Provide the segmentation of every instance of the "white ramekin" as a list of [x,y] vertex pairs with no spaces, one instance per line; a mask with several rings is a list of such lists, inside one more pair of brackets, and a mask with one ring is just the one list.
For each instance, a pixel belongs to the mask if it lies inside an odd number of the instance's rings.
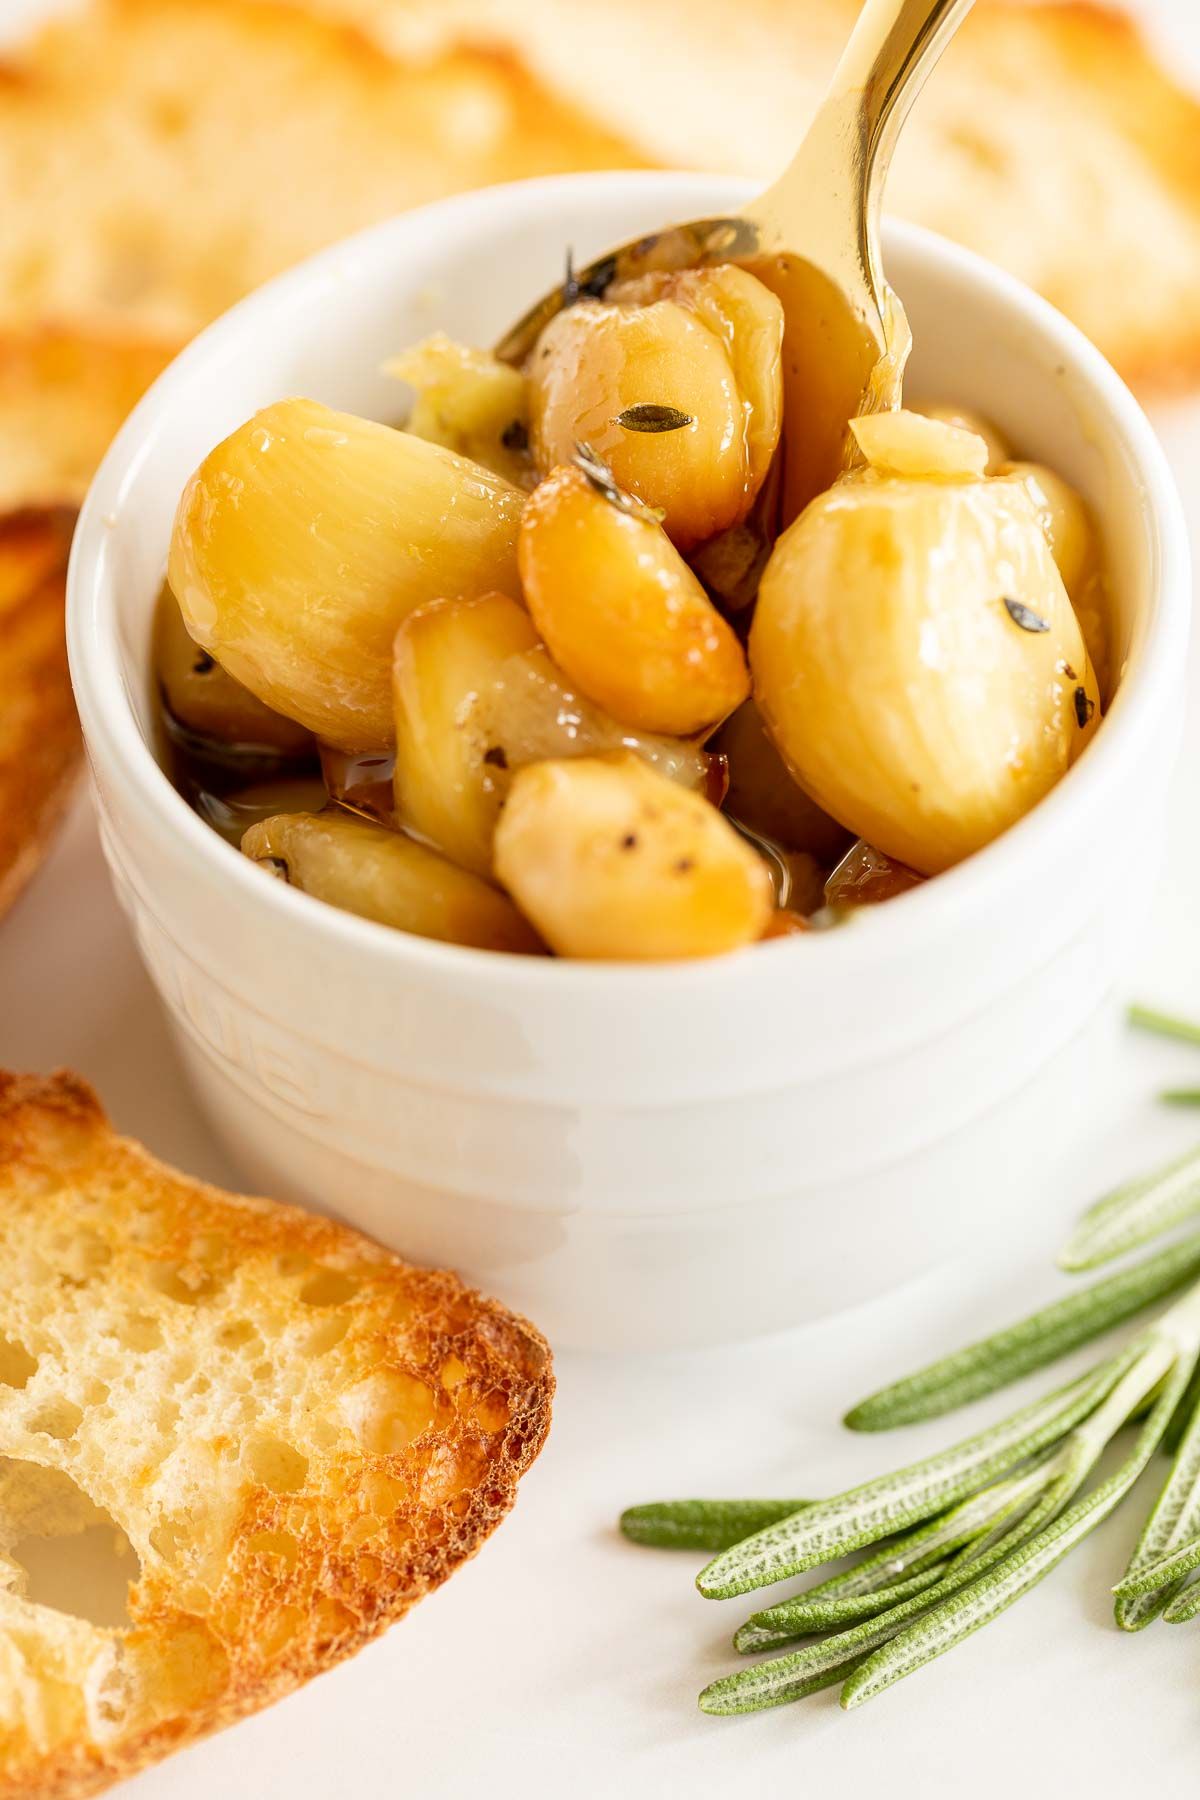
[[385,419],[397,415],[397,389],[378,370],[383,358],[435,327],[484,345],[561,273],[566,246],[581,260],[646,228],[735,206],[745,185],[693,175],[628,173],[551,179],[481,192],[399,217],[313,259],[241,304],[201,336],[158,381],[110,449],[81,516],[70,569],[69,644],[107,859],[209,1115],[256,1185],[336,1211],[417,1259],[450,1263],[528,1312],[561,1344],[626,1348],[715,1342],[813,1318],[899,1284],[1052,1199],[1049,1176],[1088,1089],[1095,1020],[1135,927],[1164,836],[1165,787],[1178,736],[1189,592],[1187,543],[1172,479],[1144,415],[1101,356],[1045,302],[975,257],[908,226],[889,229],[887,263],[916,332],[909,392],[974,406],[1084,489],[1104,530],[1120,615],[1121,688],[1095,744],[1050,797],[1000,842],[935,882],[826,934],[780,940],[714,962],[656,967],[530,961],[441,946],[343,915],[264,877],[199,821],[165,779],[153,752],[149,625],[179,488],[206,451],[259,405],[295,391]]

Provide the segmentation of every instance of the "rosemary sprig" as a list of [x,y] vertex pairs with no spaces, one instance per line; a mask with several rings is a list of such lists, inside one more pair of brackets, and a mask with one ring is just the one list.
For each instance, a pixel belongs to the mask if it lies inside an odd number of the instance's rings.
[[697,1576],[697,1586],[707,1598],[728,1598],[772,1583],[849,1553],[937,1514],[1066,1434],[1126,1372],[1129,1352],[1109,1359],[1083,1377],[1020,1410],[1010,1418],[944,1452],[827,1500],[818,1502],[718,1554]]
[[[1022,1535],[1020,1525],[991,1550],[973,1567],[954,1570],[933,1587],[848,1630],[711,1683],[699,1697],[700,1710],[715,1713],[740,1713],[785,1703],[814,1690],[818,1676],[849,1673],[870,1653],[933,1603],[948,1598],[1000,1561]],[[1043,1501],[1035,1514],[1034,1529],[1050,1502]]]
[[[690,1502],[633,1510],[634,1531],[682,1529],[717,1538],[722,1527],[764,1520],[750,1536],[722,1544],[696,1580],[702,1594],[721,1599],[758,1589],[859,1550],[865,1552],[851,1568],[751,1616],[734,1636],[734,1647],[745,1654],[808,1641],[713,1682],[699,1698],[705,1712],[734,1713],[780,1705],[841,1681],[843,1707],[854,1708],[953,1647],[1029,1591],[1121,1502],[1160,1446],[1172,1453],[1172,1467],[1123,1578],[1115,1587],[1117,1623],[1136,1631],[1158,1616],[1179,1624],[1200,1614],[1200,1257],[1200,1234],[1157,1253],[875,1394],[850,1413],[848,1422],[870,1430],[935,1416],[1034,1370],[1190,1282],[1185,1292],[1133,1340],[1074,1381],[945,1451],[836,1496],[785,1512],[782,1502]],[[1085,1216],[1070,1245],[1070,1266],[1090,1266],[1200,1211],[1200,1149],[1101,1201]],[[1116,1471],[1085,1491],[1105,1448],[1127,1424],[1137,1424],[1134,1445]]]
[[[1118,1376],[1093,1392],[1091,1405],[1064,1435],[1058,1451],[1025,1476],[998,1486],[997,1497],[1009,1489],[1010,1508],[1000,1501],[991,1508],[992,1522],[1015,1521],[980,1553],[965,1552],[937,1583],[851,1628],[712,1683],[700,1697],[702,1710],[721,1713],[754,1710],[798,1697],[818,1675],[854,1662],[843,1687],[842,1705],[853,1708],[958,1643],[1028,1591],[1118,1504],[1152,1456],[1191,1376],[1200,1350],[1200,1292],[1193,1291],[1131,1346]],[[1074,1499],[1112,1436],[1152,1395],[1155,1399],[1130,1456],[1116,1472],[1083,1499]],[[770,1614],[749,1621],[760,1629]],[[744,1648],[759,1646],[741,1635]]]
[[[1134,1450],[1115,1473],[1013,1553],[988,1578],[977,1581],[953,1604],[936,1608],[892,1640],[849,1676],[840,1698],[844,1709],[854,1708],[953,1647],[987,1623],[1033,1587],[1118,1505],[1148,1464],[1195,1362],[1193,1358],[1171,1371],[1160,1398],[1140,1432]],[[1158,1360],[1149,1352],[1144,1365],[1130,1371],[1130,1378],[1145,1379]],[[1151,1389],[1162,1377],[1161,1369],[1148,1378]]]
[[854,1407],[843,1421],[853,1430],[878,1431],[934,1418],[993,1392],[1054,1361],[1119,1324],[1200,1275],[1200,1238],[1200,1234],[1101,1280],[878,1391]]
[[1194,1149],[1146,1176],[1123,1185],[1094,1204],[1083,1215],[1059,1258],[1059,1266],[1068,1271],[1083,1271],[1116,1258],[1171,1229],[1200,1212],[1200,1148]]
[[619,1529],[631,1541],[651,1547],[719,1551],[810,1504],[804,1499],[752,1499],[748,1500],[686,1500],[652,1503],[628,1508],[619,1519]]
[[864,1570],[885,1571],[883,1582],[859,1583],[848,1595],[837,1590],[836,1583],[849,1581],[844,1575],[754,1615],[735,1636],[733,1645],[741,1651],[764,1648],[825,1627],[808,1621],[845,1596],[859,1601],[862,1616],[881,1612],[909,1596],[896,1591],[903,1577],[919,1579],[931,1565],[941,1564],[943,1576],[950,1574],[949,1554],[979,1542],[999,1527],[1004,1531],[1048,1481],[1045,1453],[1032,1469],[1020,1476],[996,1483],[888,1545],[848,1574],[850,1578]]

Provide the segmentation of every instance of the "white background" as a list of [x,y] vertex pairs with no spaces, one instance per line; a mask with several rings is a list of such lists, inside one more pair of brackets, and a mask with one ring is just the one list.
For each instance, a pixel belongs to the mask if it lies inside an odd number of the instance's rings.
[[[755,1719],[708,1720],[695,1710],[696,1690],[733,1661],[727,1639],[749,1605],[704,1603],[690,1585],[697,1558],[633,1549],[617,1537],[613,1521],[627,1502],[686,1493],[827,1493],[963,1434],[1017,1395],[958,1419],[883,1439],[855,1438],[837,1425],[845,1406],[898,1371],[1059,1291],[1050,1258],[1059,1221],[1106,1186],[1200,1138],[1200,1115],[1166,1114],[1152,1099],[1163,1078],[1200,1084],[1200,1052],[1129,1038],[1111,1091],[1095,1094],[1093,1135],[1080,1147],[1069,1193],[1047,1194],[1046,1243],[1015,1246],[1001,1265],[962,1270],[829,1325],[734,1352],[632,1361],[560,1355],[555,1428],[513,1515],[484,1553],[381,1642],[279,1706],[147,1773],[121,1791],[134,1800],[304,1800],[531,1795],[662,1797],[864,1793],[881,1784],[898,1800],[1091,1792],[1101,1800],[1152,1789],[1164,1800],[1195,1795],[1200,1785],[1200,1623],[1126,1637],[1114,1630],[1105,1588],[1118,1576],[1152,1492],[1150,1485],[1025,1600],[961,1648],[855,1715],[842,1715],[833,1692]],[[85,800],[49,863],[0,934],[0,1066],[34,1069],[70,1065],[94,1081],[116,1122],[192,1173],[237,1184],[192,1105],[153,995],[109,891]],[[1176,789],[1171,854],[1133,986],[1141,997],[1200,1015],[1200,703],[1193,707]],[[1200,540],[1200,399],[1155,413]],[[1194,0],[1143,0],[1139,9],[1173,62],[1200,85],[1200,12]],[[0,33],[41,7],[38,0],[0,0]],[[1200,690],[1200,641],[1192,648],[1193,692]]]

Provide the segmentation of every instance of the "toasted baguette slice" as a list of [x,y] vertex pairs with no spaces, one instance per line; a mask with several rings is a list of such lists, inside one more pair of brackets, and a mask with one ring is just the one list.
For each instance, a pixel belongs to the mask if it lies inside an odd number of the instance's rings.
[[43,511],[0,517],[0,916],[5,912],[41,860],[62,814],[80,763],[80,733],[68,674],[64,634],[64,584],[72,521],[70,513]]
[[[0,1074],[0,1797],[18,1800],[79,1800],[196,1737],[263,1706],[363,1646],[472,1555],[505,1514],[547,1431],[553,1385],[548,1348],[536,1330],[445,1273],[416,1269],[341,1225],[274,1202],[230,1196],[182,1177],[112,1132],[91,1090],[67,1073],[43,1079]],[[117,1537],[132,1575],[125,1629],[65,1576],[92,1542]],[[38,1601],[41,1588],[68,1600],[64,1611]]]
[[[78,501],[90,470],[125,410],[173,350],[244,291],[318,246],[385,215],[463,188],[555,170],[662,163],[773,175],[791,152],[852,25],[860,0],[605,0],[603,7],[554,0],[118,0],[92,0],[0,60],[0,507]],[[1200,279],[1200,108],[1155,61],[1122,15],[1082,0],[1030,6],[982,0],[915,109],[889,190],[888,205],[965,242],[1019,273],[1082,325],[1120,369],[1147,389],[1200,379],[1200,338],[1194,298]]]
[[364,35],[290,5],[266,6],[251,0],[95,0],[0,55],[0,506],[78,502],[95,465],[127,411],[168,359],[206,322],[272,274],[358,227],[451,192],[552,170],[605,167],[642,160],[603,126],[552,95],[511,56],[456,45],[417,62],[397,63]]
[[601,124],[550,93],[512,55],[455,44],[419,61],[397,62],[358,30],[318,17],[302,4],[262,5],[253,0],[90,0],[0,60],[0,330],[64,327],[110,332],[146,342],[181,342],[250,289],[312,251],[361,226],[452,192],[557,169],[607,167],[637,156]]

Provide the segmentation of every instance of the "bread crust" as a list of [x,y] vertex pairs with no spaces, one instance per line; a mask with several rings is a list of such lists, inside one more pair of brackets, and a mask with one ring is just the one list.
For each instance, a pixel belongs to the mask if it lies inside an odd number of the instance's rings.
[[[344,1409],[366,1383],[393,1382],[396,1396],[421,1396],[422,1422],[408,1418],[403,1442],[357,1445],[350,1439],[295,1478],[243,1479],[216,1576],[206,1584],[167,1558],[142,1553],[142,1574],[130,1591],[130,1630],[117,1634],[136,1704],[104,1734],[82,1733],[40,1749],[0,1735],[0,1797],[10,1800],[83,1800],[187,1743],[263,1707],[360,1649],[474,1554],[512,1506],[518,1482],[546,1440],[554,1384],[548,1345],[532,1325],[472,1291],[449,1272],[414,1268],[341,1224],[277,1202],[232,1196],[180,1176],[110,1129],[94,1093],[79,1077],[61,1072],[45,1078],[0,1073],[0,1253],[12,1267],[35,1235],[40,1255],[52,1262],[51,1240],[83,1206],[84,1234],[105,1256],[90,1278],[89,1309],[118,1306],[153,1289],[169,1296],[183,1280],[201,1297],[175,1302],[179,1315],[222,1317],[226,1293],[260,1291],[290,1329],[300,1314],[332,1337],[344,1318],[346,1333],[322,1355]],[[0,1406],[0,1458],[22,1453],[20,1428],[8,1422],[21,1395]],[[13,1302],[0,1294],[0,1334],[13,1332]],[[204,1381],[220,1386],[220,1366],[213,1358]],[[162,1401],[152,1382],[145,1382],[146,1406]],[[169,1334],[176,1313],[158,1308]],[[0,1650],[10,1627],[0,1615]]]
[[42,509],[0,517],[0,917],[9,908],[36,869],[51,842],[71,794],[81,761],[81,739],[68,671],[64,627],[65,574],[74,515],[62,510]]

